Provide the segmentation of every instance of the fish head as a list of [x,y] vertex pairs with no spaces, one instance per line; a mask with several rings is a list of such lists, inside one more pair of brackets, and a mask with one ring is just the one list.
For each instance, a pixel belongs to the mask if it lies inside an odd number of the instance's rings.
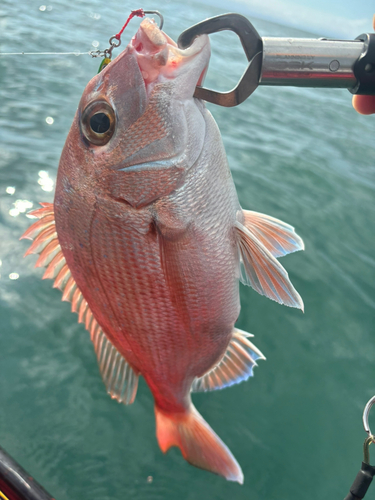
[[[144,185],[154,181],[148,179],[150,168],[155,172],[155,162],[163,162],[163,173],[171,167],[174,180],[171,185],[163,186],[163,180],[158,176],[159,188],[154,189],[154,197],[176,187],[177,170],[184,171],[193,163],[203,144],[198,144],[203,131],[198,130],[202,124],[202,117],[196,116],[194,130],[186,123],[190,121],[187,115],[197,114],[197,107],[192,96],[196,85],[202,82],[208,65],[210,54],[209,40],[206,35],[197,38],[189,48],[183,50],[150,19],[145,19],[141,24],[138,31],[124,51],[89,82],[84,91],[63,151],[59,166],[58,183],[68,185],[74,189],[106,192],[112,196],[123,198],[133,205],[145,204],[145,198],[150,203],[150,196],[146,194],[141,201],[134,199],[139,197],[139,188],[133,184]],[[125,178],[125,190],[133,191],[131,201],[121,187]],[[129,168],[142,164],[135,174],[129,176]],[[126,169],[128,175],[121,175]]]

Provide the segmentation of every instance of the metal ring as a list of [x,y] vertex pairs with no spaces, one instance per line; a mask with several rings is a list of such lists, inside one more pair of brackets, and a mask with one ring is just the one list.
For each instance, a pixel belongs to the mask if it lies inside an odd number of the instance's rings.
[[[109,40],[109,42],[112,48],[116,48],[120,46],[121,44],[121,39],[117,39],[116,36],[112,36]],[[115,43],[114,40],[117,40],[118,42],[119,43]]]
[[373,404],[375,404],[375,396],[373,396],[368,402],[365,407],[364,409],[363,416],[363,424],[365,432],[367,433],[369,437],[373,437],[372,433],[371,432],[368,419],[369,419],[369,416],[370,410]]
[[159,11],[144,11],[144,14],[156,14],[160,19],[159,29],[162,30],[164,22],[164,19],[162,15]]

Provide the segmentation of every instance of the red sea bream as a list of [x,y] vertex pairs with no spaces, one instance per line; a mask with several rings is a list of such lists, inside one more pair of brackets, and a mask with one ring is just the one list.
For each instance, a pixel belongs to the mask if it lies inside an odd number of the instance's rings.
[[218,127],[202,101],[192,98],[196,85],[202,82],[210,57],[208,36],[198,37],[188,49],[182,50],[149,19],[145,19],[127,49],[89,82],[83,94],[59,162],[54,204],[45,203],[33,213],[38,219],[23,236],[34,240],[27,253],[40,253],[37,266],[47,266],[44,278],[52,278],[90,333],[104,382],[111,396],[127,405],[134,401],[140,374],[144,377],[155,399],[156,431],[158,441],[163,453],[172,446],[178,446],[187,462],[235,481],[244,482],[241,468],[229,450],[196,410],[191,401],[191,392],[214,390],[240,382],[252,376],[256,360],[264,357],[250,340],[251,335],[234,327],[240,311],[239,280],[253,287],[257,292],[288,306],[303,308],[302,300],[290,282],[287,273],[276,258],[303,248],[303,243],[290,226],[274,218],[240,208]]

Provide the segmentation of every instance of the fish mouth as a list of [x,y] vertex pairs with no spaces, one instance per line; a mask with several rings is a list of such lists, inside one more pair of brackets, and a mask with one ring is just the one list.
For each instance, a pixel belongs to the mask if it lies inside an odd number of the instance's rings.
[[136,34],[133,38],[130,44],[133,47],[146,87],[155,82],[167,79],[174,79],[183,73],[190,72],[193,74],[199,73],[196,79],[197,84],[201,84],[207,69],[210,56],[210,50],[209,39],[207,35],[203,35],[196,38],[192,44],[186,49],[180,49],[176,43],[170,37],[160,30],[156,23],[153,19],[146,18],[141,24]]

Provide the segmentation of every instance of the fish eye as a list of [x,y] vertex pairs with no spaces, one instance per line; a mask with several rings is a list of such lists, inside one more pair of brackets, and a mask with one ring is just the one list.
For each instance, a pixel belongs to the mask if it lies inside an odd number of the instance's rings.
[[90,119],[90,126],[93,131],[98,134],[103,134],[107,132],[110,128],[110,119],[107,114],[100,112],[99,113],[95,113]]
[[81,128],[84,135],[90,143],[101,146],[107,144],[113,135],[115,128],[116,120],[113,108],[105,101],[97,101],[89,104],[82,113],[81,124]]

